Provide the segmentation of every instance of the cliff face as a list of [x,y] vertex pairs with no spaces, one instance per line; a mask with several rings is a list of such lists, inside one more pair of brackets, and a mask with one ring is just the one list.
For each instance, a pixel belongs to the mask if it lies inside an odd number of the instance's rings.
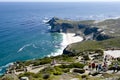
[[51,32],[67,32],[67,30],[71,28],[71,29],[74,28],[73,24],[70,22],[65,20],[61,20],[58,18],[55,17],[51,19],[48,23],[51,27]]
[[108,39],[113,37],[120,36],[119,33],[120,35],[120,26],[119,28],[120,19],[112,20],[114,19],[108,20],[106,20],[101,22],[97,22],[93,20],[79,21],[77,21],[65,20],[54,17],[54,18],[51,19],[48,23],[51,27],[51,32],[58,32],[71,33],[75,33],[76,35],[80,35],[84,37],[85,40],[99,40],[97,41]]
[[[115,47],[119,48],[120,46],[119,44],[118,46],[120,39],[120,38],[116,39],[114,38],[119,37],[120,37],[120,19],[110,19],[98,22],[98,21],[91,20],[81,21],[77,21],[65,20],[57,18],[56,19],[55,17],[51,19],[48,23],[51,27],[51,32],[56,32],[71,33],[75,33],[77,35],[83,36],[83,37],[85,41],[82,42],[69,45],[64,49],[63,54],[77,53],[81,53],[79,52],[87,50],[101,49],[105,49],[111,47],[113,47],[110,45],[114,45],[112,46]],[[108,39],[108,41],[105,40]],[[112,38],[114,39],[111,39]],[[110,39],[112,40],[109,40]],[[93,41],[94,40],[96,41]]]

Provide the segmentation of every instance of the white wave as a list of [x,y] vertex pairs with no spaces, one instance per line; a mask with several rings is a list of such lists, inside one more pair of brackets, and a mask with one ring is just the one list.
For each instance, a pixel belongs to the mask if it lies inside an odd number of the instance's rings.
[[17,52],[21,52],[24,48],[30,46],[32,44],[27,44],[25,45],[18,50]]
[[63,33],[59,33],[63,36],[63,40],[61,44],[60,43],[61,47],[61,48],[54,52],[49,55],[48,56],[48,57],[53,56],[62,55],[63,51],[68,45],[73,43],[80,42],[84,39],[83,38],[79,36],[75,36],[75,34],[71,33],[66,33],[68,34]]
[[2,71],[1,67],[0,70],[1,71]]
[[46,19],[42,20],[43,23],[47,23],[49,20],[50,19]]
[[55,45],[55,48],[59,48],[61,46],[59,45]]
[[38,48],[34,43],[33,46],[34,48]]
[[[5,65],[0,67],[0,71],[2,71],[4,69],[10,67],[8,66],[15,64],[11,62],[12,63],[9,63]],[[3,75],[3,73],[0,73],[0,75]]]
[[46,17],[43,17],[45,18],[41,21],[44,23],[47,23],[50,19]]
[[6,68],[10,66],[11,65],[13,65],[12,61],[11,63],[9,63],[5,65],[0,67],[0,71],[4,68]]
[[51,26],[48,26],[48,29],[51,29]]

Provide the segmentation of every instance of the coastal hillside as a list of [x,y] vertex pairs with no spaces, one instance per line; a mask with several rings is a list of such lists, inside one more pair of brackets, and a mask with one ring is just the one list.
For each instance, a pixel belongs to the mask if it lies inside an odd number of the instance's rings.
[[[68,46],[64,51],[63,55],[56,56],[52,57],[47,57],[40,59],[31,60],[23,61],[18,61],[13,64],[15,65],[10,66],[6,74],[1,76],[0,79],[1,80],[85,80],[83,79],[88,80],[120,80],[120,62],[120,58],[116,59],[108,59],[107,61],[108,65],[107,69],[102,69],[99,72],[99,69],[94,67],[92,68],[89,67],[89,65],[92,65],[95,61],[95,65],[102,64],[103,65],[104,57],[103,51],[109,48],[119,49],[120,47],[120,37],[116,37],[118,38],[114,38],[101,41],[95,41],[91,40],[75,43]],[[114,68],[114,64],[117,62],[119,66],[117,71],[115,73]],[[69,52],[70,53],[74,53],[71,55],[64,55]],[[104,66],[101,67],[105,68],[104,67]]]
[[119,28],[120,24],[119,25],[120,21],[120,18],[116,19],[109,19],[101,21],[90,20],[78,21],[66,20],[55,17],[54,16],[51,20],[50,19],[48,23],[51,27],[51,30],[49,31],[53,32],[57,32],[70,33],[75,33],[77,35],[83,36],[85,40],[98,40],[98,41],[107,39],[120,36],[119,33],[120,35],[120,26]]
[[51,27],[51,31],[50,29],[51,32],[56,32],[71,33],[75,33],[75,36],[82,36],[84,39],[84,41],[76,43],[71,44],[66,47],[63,52],[63,54],[75,53],[79,53],[87,51],[93,51],[100,50],[113,49],[111,48],[119,49],[120,47],[119,42],[120,44],[120,18],[116,19],[109,19],[100,21],[90,20],[79,21],[69,20],[62,19],[55,17],[54,16],[51,20],[50,19],[48,23]]
[[76,53],[87,52],[96,51],[101,50],[114,49],[120,49],[120,37],[116,37],[118,38],[113,38],[101,41],[97,41],[91,40],[80,42],[69,45],[64,49],[63,54],[71,54],[69,53],[74,54],[72,53],[76,54],[74,53],[78,54]]

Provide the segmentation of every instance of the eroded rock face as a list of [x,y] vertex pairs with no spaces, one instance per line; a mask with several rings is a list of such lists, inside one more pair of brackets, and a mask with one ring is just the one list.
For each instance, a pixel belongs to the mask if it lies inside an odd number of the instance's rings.
[[[78,21],[65,20],[54,17],[47,23],[51,26],[51,30],[49,31],[54,32],[58,32],[69,33],[73,33],[78,34],[84,37],[85,40],[100,40],[98,41],[108,39],[113,37],[120,36],[119,33],[120,35],[120,27],[118,27],[118,23],[120,23],[120,19],[112,20],[106,20],[101,22],[95,23],[95,21],[94,20]],[[114,30],[113,28],[114,25]]]
[[[83,36],[84,40],[85,41],[90,40],[101,41],[112,38],[120,37],[120,19],[110,19],[102,21],[96,23],[96,21],[94,20],[77,21],[68,20],[60,19],[55,17],[51,19],[48,23],[51,27],[51,32],[56,32],[71,33],[75,33],[77,35]],[[74,49],[73,49],[70,47],[74,45],[71,45],[73,44],[69,45],[63,50],[63,54],[73,54],[75,53]]]
[[51,28],[51,32],[67,32],[68,29],[73,28],[74,28],[73,25],[67,22],[65,22],[58,18],[54,17],[47,23],[51,26],[53,26]]

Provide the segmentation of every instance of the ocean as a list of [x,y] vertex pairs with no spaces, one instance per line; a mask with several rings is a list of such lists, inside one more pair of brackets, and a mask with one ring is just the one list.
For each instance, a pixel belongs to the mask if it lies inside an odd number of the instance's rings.
[[41,58],[52,54],[53,55],[60,52],[61,47],[60,43],[61,44],[63,40],[63,38],[62,34],[56,33],[50,33],[49,31],[50,27],[46,24],[44,22],[45,19],[50,19],[55,16],[56,17],[63,18],[63,19],[82,20],[86,20],[90,19],[99,20],[109,18],[115,18],[120,16],[120,3],[106,3],[108,2],[102,3],[89,2],[75,3],[26,3],[28,2],[22,3],[18,3],[14,2],[12,3],[9,2],[5,3],[0,3],[0,74],[3,74],[10,63],[17,61],[21,61],[33,59]]

